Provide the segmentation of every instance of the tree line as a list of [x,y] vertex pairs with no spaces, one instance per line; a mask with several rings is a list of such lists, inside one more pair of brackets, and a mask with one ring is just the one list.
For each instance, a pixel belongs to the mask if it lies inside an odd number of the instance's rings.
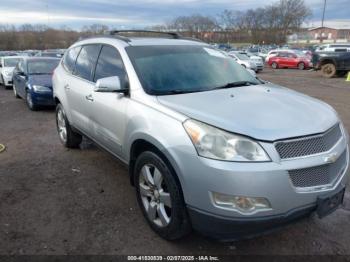
[[[305,4],[304,0],[279,0],[279,1],[261,8],[250,9],[246,11],[225,10],[216,16],[208,16],[200,14],[195,14],[188,16],[180,16],[176,17],[169,22],[151,27],[146,29],[165,31],[175,31],[187,36],[199,38],[207,42],[232,42],[266,44],[273,43],[278,44],[285,43],[288,35],[301,29],[302,25],[311,15],[311,9]],[[113,29],[105,25],[97,24],[85,26],[79,31],[71,29],[65,26],[58,28],[51,28],[45,25],[36,25],[26,24],[18,27],[11,25],[0,25],[0,50],[16,50],[66,48],[81,38],[102,33],[111,29]]]

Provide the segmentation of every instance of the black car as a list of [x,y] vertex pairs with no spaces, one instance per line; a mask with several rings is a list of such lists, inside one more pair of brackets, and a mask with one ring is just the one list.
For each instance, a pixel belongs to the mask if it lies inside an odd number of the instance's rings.
[[344,76],[349,70],[350,72],[350,52],[318,52],[313,54],[313,56],[312,61],[315,69],[317,70],[321,70],[323,76],[329,78],[331,78],[337,75],[338,76]]

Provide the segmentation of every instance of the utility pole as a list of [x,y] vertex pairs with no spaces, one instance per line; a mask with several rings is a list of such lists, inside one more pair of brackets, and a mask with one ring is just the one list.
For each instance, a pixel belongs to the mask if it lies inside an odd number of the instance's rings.
[[325,12],[326,8],[326,1],[328,0],[324,0],[323,12],[322,15],[321,30],[320,42],[322,43],[323,41],[324,25]]

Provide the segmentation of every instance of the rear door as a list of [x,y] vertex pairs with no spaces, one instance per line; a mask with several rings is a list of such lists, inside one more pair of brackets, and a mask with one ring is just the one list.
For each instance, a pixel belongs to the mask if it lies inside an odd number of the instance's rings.
[[[93,97],[93,101],[90,106],[91,111],[91,121],[93,133],[93,138],[111,152],[117,155],[121,154],[122,142],[124,138],[125,128],[125,113],[129,100],[129,98],[123,94],[110,92],[91,92],[91,96]],[[108,45],[104,45],[101,50],[100,56],[99,56],[94,76],[94,83],[99,79],[107,77],[118,76],[121,80],[121,84],[126,84],[128,81],[127,75],[121,56],[116,48]]]
[[82,47],[76,60],[75,66],[72,77],[69,79],[70,83],[66,83],[66,87],[67,99],[71,116],[71,120],[74,126],[89,136],[93,135],[91,131],[90,112],[90,108],[93,101],[91,95],[94,89],[93,76],[97,60],[101,47],[101,45],[97,44],[90,44],[82,46]]

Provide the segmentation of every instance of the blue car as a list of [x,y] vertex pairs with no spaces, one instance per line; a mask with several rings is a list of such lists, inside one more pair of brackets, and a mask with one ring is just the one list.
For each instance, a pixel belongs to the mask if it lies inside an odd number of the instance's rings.
[[43,106],[52,106],[56,104],[53,98],[52,87],[52,74],[54,70],[58,65],[61,60],[56,58],[38,57],[26,57],[19,62],[14,70],[13,77],[13,91],[16,98],[21,98],[25,99],[29,109],[34,111]]

